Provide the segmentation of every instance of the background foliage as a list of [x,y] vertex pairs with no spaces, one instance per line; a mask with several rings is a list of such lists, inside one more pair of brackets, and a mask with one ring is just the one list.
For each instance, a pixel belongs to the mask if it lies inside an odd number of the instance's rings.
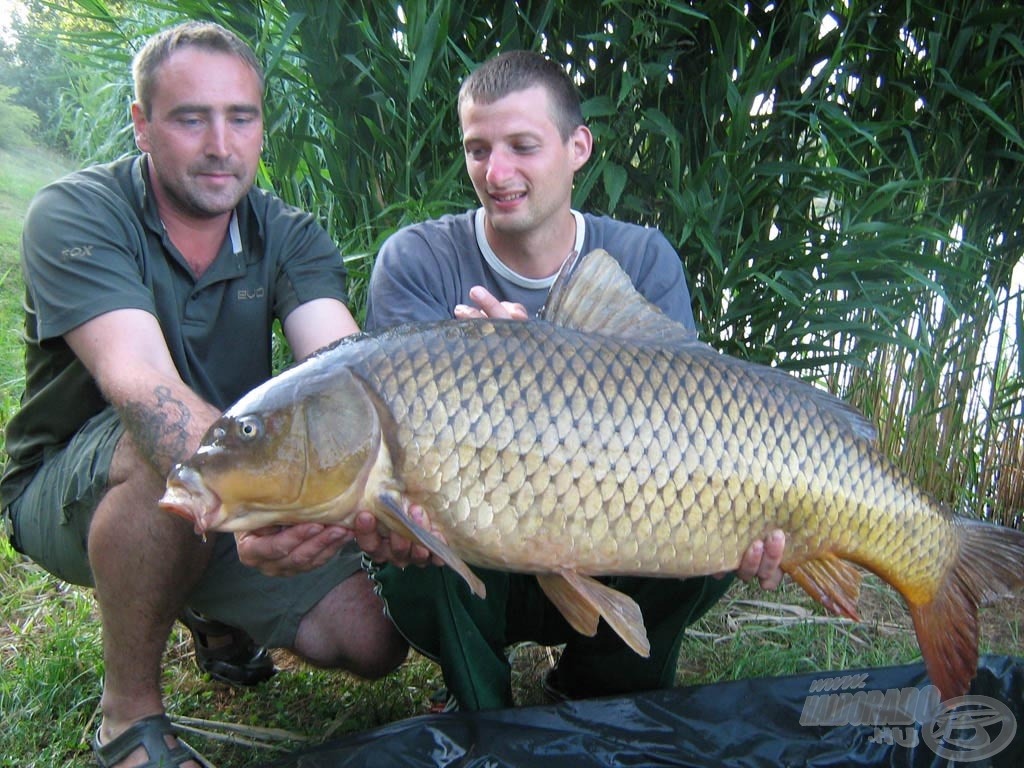
[[1012,278],[1024,235],[1022,107],[1024,96],[1024,20],[1011,0],[722,2],[619,0],[583,4],[558,0],[402,2],[275,0],[120,3],[90,0],[32,1],[16,52],[37,67],[37,80],[71,84],[21,93],[43,111],[43,134],[64,142],[82,161],[108,159],[132,148],[126,106],[131,96],[127,61],[144,37],[167,22],[189,17],[215,18],[253,41],[268,68],[267,144],[260,182],[319,214],[348,255],[357,309],[376,248],[399,225],[474,204],[464,176],[453,100],[464,73],[500,48],[539,48],[565,65],[579,83],[596,141],[596,155],[577,179],[576,206],[660,227],[678,247],[693,288],[695,310],[705,338],[726,352],[773,363],[824,383],[863,408],[879,424],[883,443],[928,489],[962,509],[1018,524],[1021,499],[1020,294]]

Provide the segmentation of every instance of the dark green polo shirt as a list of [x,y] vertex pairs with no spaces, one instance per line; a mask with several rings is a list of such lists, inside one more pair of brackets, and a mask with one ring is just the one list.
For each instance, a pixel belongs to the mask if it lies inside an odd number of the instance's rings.
[[80,170],[47,186],[36,195],[27,214],[22,237],[22,267],[26,284],[26,386],[20,411],[10,421],[5,439],[9,457],[0,488],[4,505],[17,496],[46,454],[62,447],[84,423],[106,405],[94,381],[63,340],[63,334],[102,313],[123,308],[143,309],[158,318],[176,368],[186,384],[213,405],[223,409],[271,375],[271,331],[274,318],[283,319],[300,304],[328,296],[347,302],[344,265],[337,247],[311,216],[258,189],[252,189],[236,208],[229,234],[214,262],[198,280],[166,235],[150,193],[145,155]]

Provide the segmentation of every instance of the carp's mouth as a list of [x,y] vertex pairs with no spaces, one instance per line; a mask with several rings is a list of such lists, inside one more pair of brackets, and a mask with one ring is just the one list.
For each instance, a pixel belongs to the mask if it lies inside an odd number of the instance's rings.
[[168,479],[164,495],[158,502],[159,507],[193,523],[195,532],[204,538],[207,531],[215,528],[223,519],[221,500],[205,483],[201,475],[189,466],[179,464],[172,472]]
[[[201,473],[185,464],[179,464],[172,472],[167,481],[165,492],[157,504],[160,508],[191,522],[196,533],[205,539],[208,531],[232,532],[254,530],[271,525],[285,525],[317,519],[315,513],[321,507],[292,503],[265,505],[250,501],[243,504],[233,503],[224,504],[220,496],[206,482]],[[333,501],[320,506],[330,510]]]

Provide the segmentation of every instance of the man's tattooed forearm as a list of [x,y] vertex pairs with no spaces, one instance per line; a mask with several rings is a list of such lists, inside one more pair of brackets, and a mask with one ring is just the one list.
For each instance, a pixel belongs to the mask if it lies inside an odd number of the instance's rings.
[[190,441],[189,427],[192,420],[192,414],[185,402],[173,396],[169,387],[159,386],[154,389],[155,406],[150,402],[128,402],[121,408],[121,415],[126,427],[142,454],[161,472],[167,472],[174,464],[187,458]]

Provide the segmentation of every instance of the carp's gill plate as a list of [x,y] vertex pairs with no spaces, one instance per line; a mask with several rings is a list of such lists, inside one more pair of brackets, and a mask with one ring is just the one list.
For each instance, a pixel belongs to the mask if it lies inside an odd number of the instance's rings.
[[[384,525],[422,543],[460,573],[478,595],[484,590],[468,565],[536,574],[550,598],[579,632],[593,634],[601,616],[640,654],[648,653],[646,633],[636,603],[593,578],[618,574],[683,577],[735,569],[748,545],[778,527],[788,536],[782,569],[831,611],[855,619],[862,565],[895,587],[909,606],[928,673],[945,698],[964,694],[977,667],[977,605],[1024,582],[1024,533],[950,515],[913,486],[878,449],[871,424],[842,401],[781,371],[721,355],[641,298],[613,257],[597,250],[560,275],[540,319],[532,321],[472,320],[406,325],[375,335],[352,336],[250,392],[214,423],[196,454],[172,472],[161,505],[192,520],[197,530],[236,531],[304,521],[350,524],[357,510],[371,510]],[[422,505],[443,542],[411,521],[406,510],[413,503]]]

